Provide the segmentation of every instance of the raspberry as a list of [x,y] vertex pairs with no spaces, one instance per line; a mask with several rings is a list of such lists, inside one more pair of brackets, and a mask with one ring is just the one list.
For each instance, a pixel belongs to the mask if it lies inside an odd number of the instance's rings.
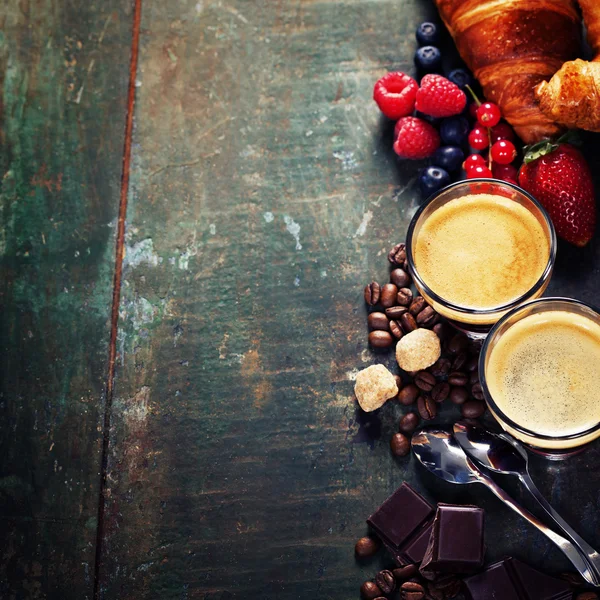
[[414,109],[416,95],[418,90],[418,84],[413,78],[401,72],[391,72],[386,75],[377,81],[374,87],[373,97],[383,114],[389,118],[395,120],[411,114]]
[[421,159],[426,158],[433,154],[440,145],[440,138],[436,129],[428,123],[415,117],[404,117],[398,121],[396,128],[398,135],[393,147],[396,154],[402,158],[411,159]]
[[421,82],[421,86],[416,95],[416,101],[415,105],[417,110],[425,114],[435,117],[448,117],[461,113],[465,107],[467,99],[465,93],[454,83],[442,76],[433,74],[429,74],[424,76]]

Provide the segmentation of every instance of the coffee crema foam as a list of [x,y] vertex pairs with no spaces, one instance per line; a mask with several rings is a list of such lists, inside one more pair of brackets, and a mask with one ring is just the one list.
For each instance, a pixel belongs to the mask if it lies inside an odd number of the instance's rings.
[[598,383],[600,372],[600,325],[581,315],[564,311],[547,311],[528,316],[514,324],[505,332],[491,351],[486,365],[485,374],[489,391],[498,408],[510,419],[522,427],[538,434],[555,437],[579,434],[600,424],[600,399],[598,391]]
[[424,221],[416,237],[413,254],[416,268],[423,281],[434,292],[449,303],[471,309],[491,309],[508,304],[528,292],[542,276],[550,256],[550,240],[542,225],[534,214],[516,201],[498,195],[486,194],[473,194],[452,200],[432,212]]

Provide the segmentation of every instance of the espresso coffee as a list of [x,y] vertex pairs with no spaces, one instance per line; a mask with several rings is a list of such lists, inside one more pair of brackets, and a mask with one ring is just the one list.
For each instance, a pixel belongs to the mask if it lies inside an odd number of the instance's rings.
[[[486,360],[485,375],[489,392],[500,411],[519,426],[541,436],[561,437],[578,435],[597,426],[600,422],[600,396],[598,392],[598,382],[600,374],[600,325],[590,318],[568,311],[550,310],[529,315],[511,325],[492,348]],[[570,440],[548,444],[556,448],[578,445]],[[595,432],[587,441],[599,435]]]
[[423,282],[435,293],[449,303],[468,309],[487,310],[509,304],[528,292],[542,276],[550,259],[551,245],[548,233],[534,213],[518,202],[499,195],[487,194],[469,194],[449,201],[433,211],[424,221],[417,233],[413,246],[414,264]]

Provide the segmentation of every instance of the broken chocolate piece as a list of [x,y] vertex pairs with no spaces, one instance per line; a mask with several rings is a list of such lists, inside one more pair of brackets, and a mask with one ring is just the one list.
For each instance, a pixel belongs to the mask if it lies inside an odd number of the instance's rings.
[[439,503],[433,525],[432,531],[420,570],[422,575],[428,579],[433,579],[439,574],[463,574],[476,572],[483,565],[484,559],[484,510],[475,506],[465,505],[452,505]]
[[571,600],[573,594],[572,589],[566,581],[544,574],[514,558],[507,558],[488,567],[482,573],[469,577],[464,580],[467,596],[471,600]]
[[391,553],[399,566],[420,562],[425,552],[429,539],[434,512],[434,508],[422,497],[407,484],[404,483],[368,518],[367,522]]

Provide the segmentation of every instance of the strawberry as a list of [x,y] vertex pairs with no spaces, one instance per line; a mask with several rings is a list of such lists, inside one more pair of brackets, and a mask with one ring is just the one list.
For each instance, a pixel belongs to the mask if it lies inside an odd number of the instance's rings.
[[553,222],[558,236],[577,246],[584,246],[591,240],[595,229],[596,215],[594,188],[590,170],[582,154],[571,144],[558,142],[554,143],[546,140],[532,146],[527,150],[524,163],[519,172],[519,185],[534,196],[544,206]]

